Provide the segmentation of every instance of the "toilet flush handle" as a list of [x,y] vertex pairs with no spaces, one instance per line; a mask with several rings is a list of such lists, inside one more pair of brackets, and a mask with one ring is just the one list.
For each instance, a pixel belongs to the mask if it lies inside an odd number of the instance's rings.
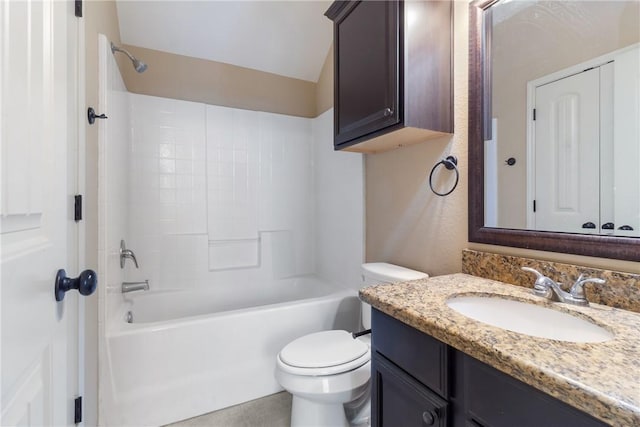
[[355,339],[359,337],[360,336],[367,335],[365,334],[369,334],[373,331],[371,329],[367,329],[359,332],[354,332],[352,333],[352,337]]

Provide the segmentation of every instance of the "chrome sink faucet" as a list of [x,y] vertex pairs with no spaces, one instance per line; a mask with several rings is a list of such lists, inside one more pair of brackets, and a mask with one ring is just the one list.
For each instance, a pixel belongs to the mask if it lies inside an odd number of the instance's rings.
[[564,291],[559,284],[532,268],[522,266],[522,270],[536,274],[537,277],[534,286],[534,294],[540,296],[547,298],[551,300],[581,306],[587,306],[589,303],[584,292],[584,284],[590,282],[600,284],[606,283],[603,279],[595,278],[585,278],[581,274],[576,281],[571,287],[569,292]]

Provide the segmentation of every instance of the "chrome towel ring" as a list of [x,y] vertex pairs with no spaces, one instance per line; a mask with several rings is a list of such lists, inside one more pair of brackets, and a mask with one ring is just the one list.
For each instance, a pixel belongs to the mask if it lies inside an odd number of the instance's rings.
[[[458,184],[459,178],[459,171],[457,167],[457,158],[454,156],[447,156],[446,158],[435,164],[430,173],[429,178],[429,185],[434,194],[441,196],[446,196],[450,194],[454,191]],[[432,181],[433,177],[435,171],[439,165],[444,165],[447,170],[455,170],[455,182],[450,190],[446,192],[442,193],[439,192],[434,189]]]

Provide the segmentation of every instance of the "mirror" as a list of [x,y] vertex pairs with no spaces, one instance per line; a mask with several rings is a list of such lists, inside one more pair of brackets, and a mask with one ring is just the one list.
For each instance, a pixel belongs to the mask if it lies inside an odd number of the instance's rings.
[[638,1],[589,1],[484,0],[470,3],[469,163],[469,241],[640,261],[640,212],[640,9]]

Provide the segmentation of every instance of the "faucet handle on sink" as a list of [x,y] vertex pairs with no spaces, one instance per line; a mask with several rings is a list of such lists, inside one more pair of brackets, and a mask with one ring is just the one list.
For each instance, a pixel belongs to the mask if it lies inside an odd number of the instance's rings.
[[592,283],[600,284],[604,284],[605,280],[598,278],[584,278],[584,274],[581,274],[573,285],[570,290],[570,294],[575,298],[579,298],[586,299],[584,291],[584,284],[591,282]]
[[548,294],[549,288],[548,282],[550,279],[538,271],[532,268],[528,267],[521,267],[522,270],[535,274],[537,277],[534,285],[534,289],[537,294],[544,295]]

